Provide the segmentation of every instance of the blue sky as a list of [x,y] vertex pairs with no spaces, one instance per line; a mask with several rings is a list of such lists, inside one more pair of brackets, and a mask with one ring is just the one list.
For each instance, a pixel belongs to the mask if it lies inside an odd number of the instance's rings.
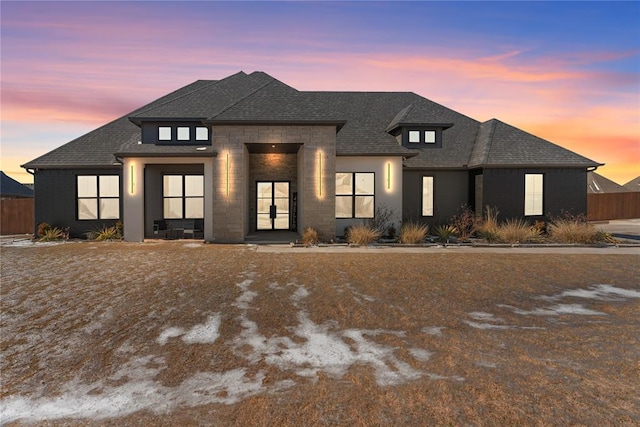
[[300,90],[361,90],[412,91],[482,121],[495,117],[608,165],[598,171],[622,184],[640,174],[640,2],[156,2],[1,2],[2,46],[2,170],[23,182],[31,180],[18,166],[98,126],[197,79],[219,79],[238,71],[262,70]]

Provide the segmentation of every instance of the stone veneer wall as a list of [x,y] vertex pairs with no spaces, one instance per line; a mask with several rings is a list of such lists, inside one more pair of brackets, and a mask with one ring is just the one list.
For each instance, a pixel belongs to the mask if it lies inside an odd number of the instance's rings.
[[238,126],[225,125],[212,127],[213,145],[218,154],[215,160],[214,174],[213,241],[226,243],[243,242],[251,220],[249,209],[251,203],[249,191],[249,153],[244,144],[251,143],[278,144],[283,143],[291,143],[302,144],[297,155],[298,163],[297,185],[298,195],[298,232],[308,225],[316,228],[323,239],[328,240],[334,237],[335,231],[335,164],[336,130],[335,126],[273,126],[251,125]]

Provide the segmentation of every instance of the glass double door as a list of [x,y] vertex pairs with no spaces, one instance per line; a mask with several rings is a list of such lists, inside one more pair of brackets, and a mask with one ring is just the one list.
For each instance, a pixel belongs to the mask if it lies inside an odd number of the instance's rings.
[[289,182],[267,181],[258,181],[257,186],[257,230],[289,230],[290,226],[290,211]]

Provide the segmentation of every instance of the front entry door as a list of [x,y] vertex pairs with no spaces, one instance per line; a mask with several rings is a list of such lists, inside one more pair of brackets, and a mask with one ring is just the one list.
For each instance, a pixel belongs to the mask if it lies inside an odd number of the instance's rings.
[[290,226],[289,193],[289,182],[265,181],[259,181],[257,185],[257,230],[289,230]]

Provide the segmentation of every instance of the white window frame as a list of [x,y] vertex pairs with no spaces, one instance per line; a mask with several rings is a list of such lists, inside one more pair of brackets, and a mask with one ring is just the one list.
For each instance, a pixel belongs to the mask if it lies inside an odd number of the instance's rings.
[[[172,128],[169,126],[159,126],[158,129],[158,140],[161,141],[171,141],[172,139]],[[168,130],[168,134],[167,136],[167,132]]]
[[538,216],[543,215],[544,209],[544,174],[538,173],[524,174],[524,216]]
[[208,127],[201,126],[197,126],[195,129],[195,140],[198,141],[208,141],[209,139],[209,131]]
[[429,216],[430,217],[434,216],[434,176],[422,176],[422,216],[425,217]]
[[190,127],[188,126],[178,126],[177,128],[177,132],[176,137],[178,141],[190,141]]
[[[120,219],[120,179],[119,175],[76,175],[76,197],[77,205],[76,216],[79,221],[92,220],[116,220]],[[94,186],[89,193],[84,192],[83,187],[87,184]],[[115,178],[117,182],[114,186],[106,181],[111,180]],[[118,212],[114,215],[108,213],[114,211]],[[85,184],[80,183],[85,180]],[[89,207],[89,210],[83,208]],[[109,190],[115,190],[115,192]]]

